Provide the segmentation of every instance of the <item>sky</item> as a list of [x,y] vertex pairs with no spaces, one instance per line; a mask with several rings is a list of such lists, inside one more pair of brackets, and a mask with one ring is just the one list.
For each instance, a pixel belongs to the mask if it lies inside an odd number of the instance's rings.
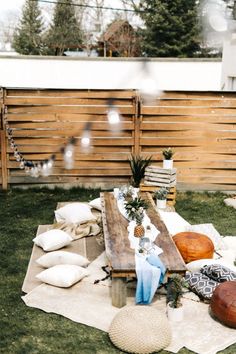
[[[21,10],[21,9],[25,2],[25,0],[0,0],[0,18],[4,18],[10,10],[11,13],[12,11],[20,14]],[[105,5],[115,7],[120,7],[121,5],[119,0],[106,0],[105,3]],[[43,6],[43,3],[40,4]]]
[[0,14],[1,16],[5,14],[6,12],[11,11],[20,10],[22,6],[23,5],[25,0],[0,0]]

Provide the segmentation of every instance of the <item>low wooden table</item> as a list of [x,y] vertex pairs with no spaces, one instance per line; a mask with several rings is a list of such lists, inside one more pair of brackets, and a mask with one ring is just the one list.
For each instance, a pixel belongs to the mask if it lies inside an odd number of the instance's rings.
[[[111,271],[112,283],[111,289],[112,305],[120,308],[126,304],[126,283],[127,277],[136,277],[134,250],[130,248],[130,242],[128,238],[128,233],[127,229],[128,223],[127,219],[121,214],[118,208],[116,200],[112,192],[101,192],[102,216],[106,254],[108,259]],[[166,267],[167,271],[167,275],[173,273],[179,273],[184,275],[186,270],[185,264],[181,256],[158,213],[154,202],[150,194],[150,193],[145,192],[140,195],[149,202],[149,207],[146,212],[150,219],[152,224],[156,226],[160,233],[155,241],[156,245],[162,248],[163,252],[160,256],[160,258]]]

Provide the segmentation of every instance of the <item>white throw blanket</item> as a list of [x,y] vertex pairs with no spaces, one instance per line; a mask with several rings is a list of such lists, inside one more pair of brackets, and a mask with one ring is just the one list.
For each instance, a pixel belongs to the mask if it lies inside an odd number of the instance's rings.
[[[104,276],[101,266],[106,264],[105,253],[104,253],[90,264],[89,268],[91,275],[75,285],[68,289],[59,288],[44,284],[38,286],[22,298],[26,305],[32,307],[40,309],[46,312],[62,315],[76,322],[88,325],[104,331],[108,331],[114,316],[121,310],[111,305],[110,290],[110,280],[94,285],[93,281]],[[215,354],[217,351],[222,350],[236,342],[236,333],[235,329],[229,328],[214,320],[209,314],[209,305],[183,298],[184,314],[184,321],[171,324],[172,330],[172,343],[165,349],[176,354],[183,346],[199,354]],[[165,313],[166,309],[165,296],[160,297],[156,295],[151,305]],[[127,306],[134,305],[134,290],[129,289],[129,296],[127,299]]]

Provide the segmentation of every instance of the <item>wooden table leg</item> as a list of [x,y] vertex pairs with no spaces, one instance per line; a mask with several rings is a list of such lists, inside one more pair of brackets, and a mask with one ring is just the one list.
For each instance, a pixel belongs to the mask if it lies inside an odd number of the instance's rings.
[[112,280],[111,293],[112,301],[112,305],[116,307],[120,308],[126,305],[126,297],[127,293],[126,282],[126,278],[113,277]]

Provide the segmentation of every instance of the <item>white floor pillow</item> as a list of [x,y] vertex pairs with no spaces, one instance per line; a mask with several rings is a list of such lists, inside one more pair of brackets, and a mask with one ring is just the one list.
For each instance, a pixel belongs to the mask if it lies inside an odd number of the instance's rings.
[[33,239],[33,241],[37,246],[41,247],[45,251],[52,251],[57,250],[67,245],[71,242],[73,241],[73,240],[70,235],[65,232],[61,230],[55,229],[44,232]]
[[84,223],[92,220],[96,220],[95,216],[92,214],[90,206],[83,203],[76,202],[74,203],[70,203],[61,208],[58,209],[54,211],[56,220],[57,222],[78,223]]
[[42,256],[35,261],[41,266],[45,268],[49,268],[56,265],[63,264],[68,264],[75,265],[83,267],[85,267],[90,263],[88,259],[76,253],[64,251],[53,251]]
[[89,202],[89,204],[91,207],[96,209],[100,211],[102,210],[101,201],[101,199],[99,198],[97,198]]
[[226,198],[224,201],[224,203],[228,206],[230,206],[236,209],[236,198]]
[[36,279],[37,278],[43,282],[54,286],[61,287],[69,287],[76,283],[83,278],[89,274],[88,270],[82,267],[81,267],[74,265],[70,265],[66,264],[68,265],[57,265],[47,269],[36,275]]

